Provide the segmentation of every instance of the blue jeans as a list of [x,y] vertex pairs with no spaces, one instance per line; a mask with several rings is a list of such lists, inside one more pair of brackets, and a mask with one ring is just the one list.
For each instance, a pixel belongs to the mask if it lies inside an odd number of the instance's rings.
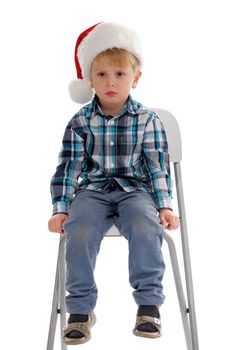
[[92,312],[96,304],[98,291],[94,278],[94,271],[97,255],[99,251],[101,242],[104,236],[114,222],[122,235],[128,240],[129,252],[129,278],[130,284],[134,290],[133,294],[135,301],[138,305],[161,305],[164,300],[162,281],[165,268],[161,249],[163,238],[163,228],[159,221],[154,201],[151,194],[141,191],[126,192],[118,189],[110,192],[102,192],[83,189],[78,192],[72,203],[70,208],[69,219],[64,226],[64,230],[67,236],[66,251],[66,269],[67,273],[66,282],[66,288],[69,293],[66,297],[66,304],[68,313],[88,314]]

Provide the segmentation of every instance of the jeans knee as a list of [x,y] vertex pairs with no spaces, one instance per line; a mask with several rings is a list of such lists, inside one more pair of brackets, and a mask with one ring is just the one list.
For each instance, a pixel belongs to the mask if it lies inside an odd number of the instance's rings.
[[64,227],[65,232],[67,235],[69,240],[78,245],[81,247],[91,244],[92,241],[95,241],[96,237],[96,233],[93,228],[93,225],[89,225],[89,224],[79,221],[77,222],[67,222]]
[[150,217],[149,217],[145,215],[138,215],[134,217],[132,218],[134,219],[129,219],[127,218],[126,222],[122,223],[121,226],[123,234],[128,238],[134,236],[132,237],[142,241],[147,240],[153,240],[158,237],[162,237],[163,233],[163,228],[161,224],[159,222],[158,218]]

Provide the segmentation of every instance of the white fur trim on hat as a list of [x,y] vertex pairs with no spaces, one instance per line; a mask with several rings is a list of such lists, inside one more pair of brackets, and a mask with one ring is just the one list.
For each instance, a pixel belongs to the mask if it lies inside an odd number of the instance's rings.
[[93,88],[92,90],[89,82],[87,82],[83,79],[78,79],[70,82],[69,87],[69,93],[72,100],[77,103],[83,104],[88,102],[93,98],[94,94]]
[[138,36],[134,31],[120,24],[103,22],[96,25],[90,28],[79,36],[78,39],[75,50],[75,60],[77,71],[78,80],[71,83],[69,89],[71,97],[75,102],[84,103],[90,101],[93,96],[93,92],[90,83],[90,72],[93,61],[98,54],[114,47],[124,49],[133,54],[139,61],[141,66],[143,61]]

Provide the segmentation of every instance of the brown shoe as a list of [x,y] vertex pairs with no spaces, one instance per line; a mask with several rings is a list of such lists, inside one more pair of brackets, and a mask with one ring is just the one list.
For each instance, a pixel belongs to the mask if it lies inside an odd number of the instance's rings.
[[[148,316],[144,315],[145,316],[137,316],[136,320],[136,324],[134,329],[133,330],[133,334],[137,336],[149,338],[157,338],[161,336],[161,323],[160,318]],[[140,330],[137,328],[139,327],[140,329],[143,328],[138,326],[140,326],[144,324],[150,324],[155,331],[150,331],[152,332]]]
[[[74,345],[81,344],[85,343],[90,340],[91,336],[91,328],[96,322],[96,317],[94,313],[91,313],[88,318],[88,321],[84,322],[78,322],[67,324],[63,331],[63,340],[66,345]],[[70,337],[67,336],[73,331],[77,331],[77,332],[82,334],[83,336],[78,338]]]

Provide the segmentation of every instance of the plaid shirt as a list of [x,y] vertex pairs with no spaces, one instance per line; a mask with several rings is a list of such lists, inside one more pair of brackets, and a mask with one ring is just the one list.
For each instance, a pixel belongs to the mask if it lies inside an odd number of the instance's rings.
[[78,189],[85,188],[97,191],[104,191],[110,179],[114,179],[124,191],[129,192],[140,189],[144,191],[153,193],[157,209],[166,208],[171,208],[171,184],[169,159],[166,136],[161,122],[155,113],[129,97],[124,107],[118,116],[112,117],[104,114],[98,104],[98,98],[95,96],[91,103],[84,106],[69,122],[64,133],[62,149],[59,155],[59,164],[51,181],[51,191],[54,214],[59,212],[68,213],[70,205]]

